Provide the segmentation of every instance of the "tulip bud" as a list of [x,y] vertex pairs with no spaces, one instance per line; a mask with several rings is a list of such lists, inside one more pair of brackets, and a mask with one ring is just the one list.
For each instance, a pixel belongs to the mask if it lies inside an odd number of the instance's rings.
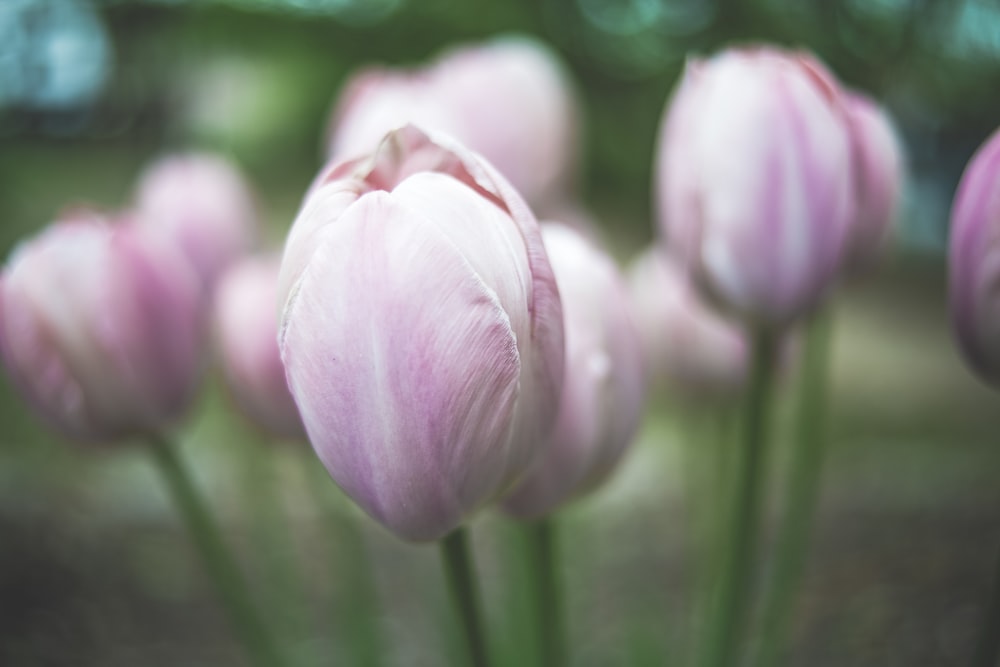
[[502,38],[477,46],[457,48],[444,54],[423,69],[411,71],[376,68],[361,71],[348,82],[337,105],[329,133],[328,157],[337,160],[371,152],[386,132],[408,122],[451,135],[490,161],[534,207],[558,195],[569,186],[576,159],[578,137],[575,99],[568,75],[554,54],[540,43],[524,38]]
[[141,213],[139,222],[148,226],[165,241],[176,244],[191,261],[207,290],[213,289],[216,281],[228,265],[250,250],[256,236],[257,218],[253,196],[248,185],[235,167],[220,157],[206,154],[188,154],[168,157],[155,163],[143,174],[137,187],[137,207]]
[[276,256],[247,257],[229,268],[219,281],[215,301],[216,337],[225,376],[233,396],[248,418],[276,436],[302,439],[304,432],[298,410],[289,392],[277,342],[278,318],[275,308],[280,257]]
[[542,225],[543,237],[555,274],[563,304],[566,352],[565,379],[556,421],[543,457],[503,502],[507,510],[520,518],[537,518],[547,514],[563,503],[593,488],[607,476],[632,440],[639,425],[645,392],[637,332],[629,311],[625,284],[613,260],[579,233],[561,224],[546,223]]
[[278,339],[288,381],[311,443],[336,482],[368,513],[405,540],[434,540],[456,528],[468,515],[506,490],[534,461],[554,418],[563,375],[562,313],[557,289],[535,220],[519,195],[487,162],[450,140],[408,126],[389,133],[372,156],[331,166],[315,183],[287,237],[278,297],[284,307]]
[[660,139],[656,183],[661,228],[672,252],[679,257],[699,288],[724,309],[735,312],[758,327],[781,327],[819,303],[839,269],[854,210],[850,143],[837,84],[818,62],[803,54],[792,54],[769,48],[729,50],[706,61],[690,61],[664,117]]
[[950,302],[953,327],[960,346],[970,367],[994,387],[1000,388],[1000,273],[1000,131],[996,131],[971,159],[962,177],[952,209],[949,255],[950,271]]
[[156,432],[165,428],[189,406],[200,376],[203,335],[200,287],[186,260],[171,246],[161,246],[133,225],[110,227],[96,216],[77,213],[74,218],[56,224],[14,250],[0,281],[0,352],[16,387],[45,420],[69,437],[84,441],[109,440]]
[[857,208],[848,243],[847,260],[852,267],[862,268],[872,264],[884,246],[891,227],[897,215],[901,200],[903,180],[903,156],[901,146],[888,114],[871,99],[859,93],[848,93],[845,97],[854,154],[855,186]]
[[696,398],[731,399],[741,392],[746,381],[748,352],[745,335],[736,324],[726,319],[702,302],[681,269],[661,248],[651,247],[641,254],[631,267],[629,276],[632,302],[641,342],[644,366],[652,383],[665,385],[678,393]]

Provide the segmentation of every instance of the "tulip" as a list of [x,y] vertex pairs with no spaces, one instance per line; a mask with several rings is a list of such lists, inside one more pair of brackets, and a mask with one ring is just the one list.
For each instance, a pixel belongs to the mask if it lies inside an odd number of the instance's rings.
[[328,158],[335,159],[370,153],[386,132],[408,122],[451,135],[490,161],[534,207],[555,197],[569,186],[576,160],[578,138],[575,97],[568,76],[555,54],[539,43],[529,39],[508,37],[448,51],[424,68],[412,71],[375,68],[363,70],[348,81],[335,109],[329,132]]
[[651,247],[642,253],[633,263],[629,273],[631,300],[640,336],[644,365],[652,383],[666,385],[682,394],[699,398],[733,399],[744,389],[748,368],[748,347],[745,334],[736,324],[724,318],[702,301],[677,263],[659,248]]
[[165,241],[177,245],[193,264],[207,291],[211,291],[227,266],[249,250],[255,240],[257,224],[256,208],[251,190],[235,166],[218,156],[196,153],[166,157],[150,166],[141,177],[137,188],[136,205],[140,212],[139,223],[148,226]]
[[191,402],[200,376],[202,349],[202,317],[199,282],[183,257],[170,246],[162,246],[134,225],[109,226],[99,215],[78,212],[16,248],[4,270],[0,284],[0,352],[16,387],[45,421],[71,438],[87,441],[112,440],[160,432],[181,415]]
[[984,144],[973,157],[963,174],[952,209],[949,255],[950,273],[950,303],[953,327],[960,347],[968,363],[977,374],[993,386],[1000,388],[1000,291],[997,287],[1000,283],[1000,131],[996,131]]
[[721,307],[737,314],[757,328],[778,329],[817,305],[831,285],[840,266],[854,211],[853,176],[849,136],[838,84],[812,57],[764,47],[727,51],[706,61],[690,61],[662,122],[656,178],[660,226],[671,251],[679,257],[699,288]]
[[562,313],[557,289],[535,219],[516,191],[487,162],[449,139],[408,126],[389,133],[372,155],[330,166],[314,184],[290,232],[283,257],[278,299],[284,306],[278,339],[289,385],[311,442],[333,479],[367,512],[404,540],[435,540],[457,528],[469,514],[503,492],[532,465],[552,424],[562,384],[563,364]]
[[219,282],[215,300],[215,329],[223,370],[230,389],[246,416],[269,432],[280,437],[301,438],[304,434],[297,408],[289,392],[277,342],[278,318],[275,307],[280,256],[247,257],[229,268]]
[[612,259],[578,232],[562,224],[546,223],[542,226],[543,237],[557,281],[563,305],[566,353],[565,381],[555,424],[544,456],[519,483],[505,501],[506,509],[520,518],[537,518],[550,513],[561,504],[591,489],[604,479],[621,457],[638,428],[645,391],[637,331],[631,317],[624,280]]
[[897,216],[901,200],[903,181],[903,155],[901,146],[888,113],[871,99],[859,93],[850,93],[845,96],[854,153],[855,185],[857,208],[848,243],[847,255],[849,264],[859,268],[872,264],[882,247]]

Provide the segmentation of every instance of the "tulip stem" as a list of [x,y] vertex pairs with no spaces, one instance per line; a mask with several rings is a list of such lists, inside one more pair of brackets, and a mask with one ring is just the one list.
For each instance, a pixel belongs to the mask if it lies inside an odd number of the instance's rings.
[[734,491],[729,500],[731,504],[727,534],[718,587],[713,598],[705,648],[701,654],[707,667],[728,667],[732,665],[745,627],[750,605],[752,577],[756,561],[756,541],[761,515],[766,451],[773,385],[775,347],[772,335],[767,332],[757,332],[753,341],[751,372],[743,419],[739,454],[742,458]]
[[826,441],[825,430],[829,360],[832,336],[832,318],[828,309],[823,309],[814,315],[807,325],[804,355],[799,386],[799,401],[794,423],[795,435],[783,498],[784,512],[776,534],[770,584],[764,593],[759,647],[754,664],[758,667],[776,665],[786,642],[794,600],[803,572],[812,525],[819,494],[821,473]]
[[473,667],[489,667],[479,596],[472,568],[472,559],[466,530],[460,527],[441,540],[441,551],[446,577],[455,609],[463,626],[470,662]]
[[541,660],[540,664],[546,667],[564,667],[567,663],[564,620],[560,581],[556,564],[557,558],[557,538],[554,522],[550,516],[524,525],[528,532],[532,578],[531,584],[536,597],[537,630],[539,634],[539,649]]
[[175,505],[185,523],[208,572],[215,584],[222,603],[228,613],[232,627],[245,646],[253,664],[259,667],[280,667],[284,663],[265,623],[250,599],[246,582],[233,556],[224,543],[220,532],[173,445],[164,438],[156,436],[150,438],[151,451],[159,471],[168,487]]
[[972,661],[972,667],[995,667],[1000,657],[1000,557],[998,557],[995,568],[991,594],[986,611],[981,631]]

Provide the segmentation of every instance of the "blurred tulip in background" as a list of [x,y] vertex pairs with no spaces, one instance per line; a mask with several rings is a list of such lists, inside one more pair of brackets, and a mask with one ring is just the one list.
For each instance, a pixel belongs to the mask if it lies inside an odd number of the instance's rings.
[[157,433],[177,420],[190,404],[201,376],[203,353],[203,310],[197,277],[174,247],[159,243],[129,216],[113,225],[96,213],[76,212],[16,248],[4,270],[0,290],[0,352],[15,385],[43,419],[69,437],[82,440],[110,440]]
[[142,214],[140,221],[148,226],[163,239],[178,246],[193,264],[207,289],[211,290],[228,265],[251,249],[257,234],[257,214],[253,196],[249,186],[235,166],[217,155],[193,153],[166,157],[154,163],[142,175],[137,187],[136,206]]
[[618,268],[610,257],[579,232],[561,224],[547,222],[542,225],[542,234],[556,277],[563,305],[566,348],[566,375],[557,419],[544,455],[506,499],[504,508],[520,518],[537,518],[551,512],[563,503],[591,489],[605,478],[624,453],[638,429],[644,401],[645,389],[638,335],[629,308],[626,286]]
[[280,267],[280,255],[250,256],[231,266],[222,276],[217,289],[215,301],[215,331],[220,360],[229,388],[245,416],[271,434],[279,437],[294,438],[305,437],[299,414],[288,388],[278,346],[277,280]]
[[714,302],[761,328],[781,327],[815,307],[828,290],[840,267],[855,209],[850,140],[840,85],[812,56],[765,47],[729,49],[707,60],[690,60],[662,119],[655,187],[660,227],[670,252],[679,257],[695,283]]

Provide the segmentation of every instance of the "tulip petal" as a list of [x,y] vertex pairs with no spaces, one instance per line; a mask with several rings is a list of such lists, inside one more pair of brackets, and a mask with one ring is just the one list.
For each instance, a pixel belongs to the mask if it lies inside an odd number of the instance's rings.
[[520,371],[517,341],[498,297],[438,226],[389,193],[373,192],[362,197],[322,232],[321,246],[305,269],[284,312],[279,341],[290,387],[313,445],[336,482],[366,510],[400,536],[414,540],[435,540],[456,527],[467,514],[499,493],[510,482],[506,459]]

